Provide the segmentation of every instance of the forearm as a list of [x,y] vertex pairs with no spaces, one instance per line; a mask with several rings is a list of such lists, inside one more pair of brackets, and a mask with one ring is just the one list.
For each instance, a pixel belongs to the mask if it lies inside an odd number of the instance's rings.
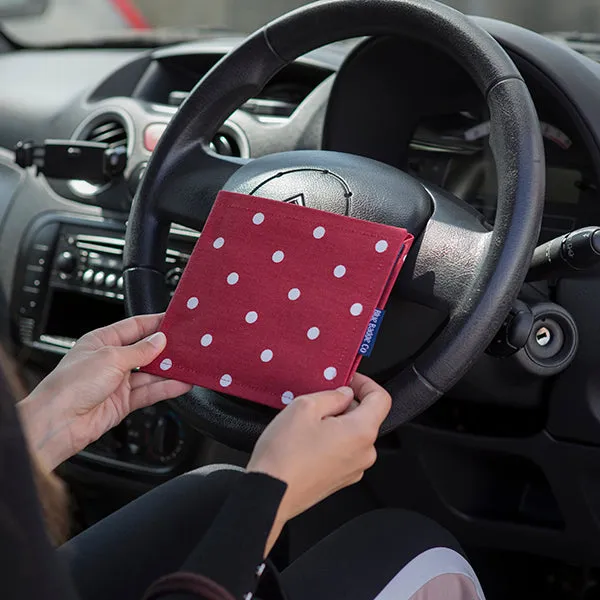
[[40,467],[46,472],[50,472],[73,455],[73,443],[71,439],[68,419],[64,417],[65,412],[58,409],[60,398],[49,390],[37,388],[31,394],[17,404],[19,416],[30,451],[35,456]]
[[[286,489],[286,484],[272,477],[256,473],[245,473],[223,506],[209,530],[181,568],[181,572],[167,577],[153,586],[148,597],[166,599],[196,597],[243,598],[249,593],[253,593],[259,578],[260,566],[280,532],[283,525],[277,515],[281,501]],[[211,584],[224,591],[216,595],[207,595]],[[199,596],[194,594],[194,589],[203,590]]]

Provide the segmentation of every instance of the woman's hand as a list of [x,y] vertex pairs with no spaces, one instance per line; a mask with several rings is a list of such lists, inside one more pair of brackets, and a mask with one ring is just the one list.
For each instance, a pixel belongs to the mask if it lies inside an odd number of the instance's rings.
[[189,391],[192,386],[141,372],[131,373],[135,368],[147,365],[159,355],[166,345],[166,335],[157,331],[163,315],[148,315],[130,318],[84,335],[56,367],[29,396],[19,403],[20,414],[29,443],[44,468],[49,471],[84,448],[120,422],[131,412],[162,400],[179,396]]
[[298,397],[271,422],[258,441],[246,470],[268,474],[287,483],[288,487],[281,504],[265,553],[269,552],[286,522],[335,492],[360,480],[365,470],[373,465],[377,456],[374,445],[381,425],[391,408],[391,399],[388,393],[376,383],[364,375],[356,374],[350,387]]

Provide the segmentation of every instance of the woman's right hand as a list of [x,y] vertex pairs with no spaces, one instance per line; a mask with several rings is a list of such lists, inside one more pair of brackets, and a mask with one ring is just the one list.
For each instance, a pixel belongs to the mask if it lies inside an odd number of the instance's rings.
[[377,456],[374,445],[381,425],[391,407],[391,396],[379,385],[364,375],[356,374],[350,387],[298,397],[271,422],[258,441],[246,470],[267,474],[285,482],[288,486],[280,507],[266,553],[267,554],[285,523],[335,492],[360,480],[365,470],[373,465]]

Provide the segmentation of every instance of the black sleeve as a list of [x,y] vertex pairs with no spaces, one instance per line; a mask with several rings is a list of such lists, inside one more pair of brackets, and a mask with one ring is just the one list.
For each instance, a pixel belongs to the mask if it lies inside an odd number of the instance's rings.
[[0,578],[0,597],[7,600],[37,598],[48,600],[74,600],[77,595],[46,533],[28,452],[12,399],[4,382],[0,371]]
[[146,599],[183,600],[194,598],[226,600],[251,598],[256,588],[263,565],[265,546],[287,485],[281,481],[266,475],[257,473],[246,473],[239,481],[220,511],[210,529],[182,567],[181,572],[162,578],[147,591]]

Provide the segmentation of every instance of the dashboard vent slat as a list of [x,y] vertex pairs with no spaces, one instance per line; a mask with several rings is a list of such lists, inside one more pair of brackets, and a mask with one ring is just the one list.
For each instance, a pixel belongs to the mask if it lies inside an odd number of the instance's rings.
[[[106,113],[94,117],[86,123],[82,125],[76,136],[78,140],[107,144],[111,149],[124,148],[127,152],[129,145],[129,137],[124,118],[112,113]],[[68,182],[70,188],[76,196],[88,198],[96,196],[111,188],[112,182],[104,184],[76,179]]]
[[120,122],[115,119],[111,119],[97,125],[90,130],[86,137],[87,141],[102,143],[106,143],[112,148],[123,147],[128,145],[128,136],[125,128]]
[[115,121],[110,121],[103,124],[94,127],[90,135],[99,135],[107,132],[112,131],[120,125]]

